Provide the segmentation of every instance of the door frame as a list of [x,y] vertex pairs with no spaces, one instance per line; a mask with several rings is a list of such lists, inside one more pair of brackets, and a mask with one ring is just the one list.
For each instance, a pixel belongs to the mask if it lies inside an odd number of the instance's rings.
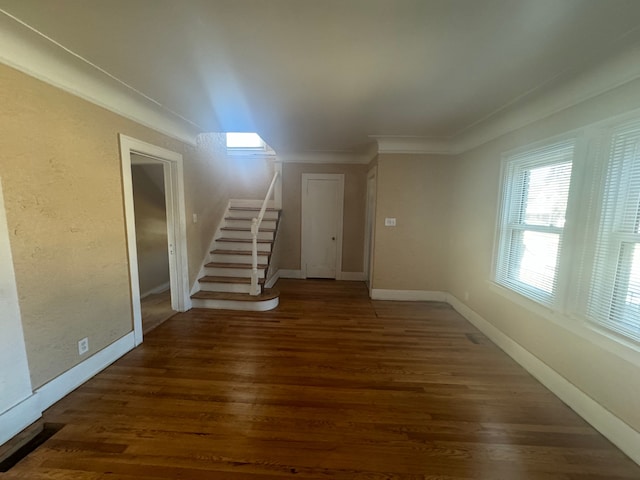
[[373,287],[373,276],[375,236],[375,228],[377,182],[377,166],[373,166],[369,171],[367,175],[367,181],[365,229],[364,268],[365,272],[365,279],[369,292],[369,296],[371,296]]
[[327,180],[338,181],[337,215],[338,221],[336,236],[336,254],[335,279],[339,281],[342,277],[342,256],[343,234],[344,208],[344,186],[345,174],[308,173],[302,173],[301,204],[301,272],[302,278],[307,278],[307,272],[306,259],[308,256],[308,247],[304,247],[308,242],[304,240],[311,234],[310,229],[311,224],[308,221],[309,216],[307,211],[309,208],[306,198],[306,192],[309,180]]
[[184,190],[183,158],[181,154],[124,135],[119,133],[122,171],[127,242],[135,344],[139,345],[143,340],[143,331],[139,282],[133,192],[131,165],[136,163],[132,161],[131,154],[137,154],[163,164],[164,170],[169,262],[172,310],[186,311],[191,308],[190,292],[189,287],[185,205]]

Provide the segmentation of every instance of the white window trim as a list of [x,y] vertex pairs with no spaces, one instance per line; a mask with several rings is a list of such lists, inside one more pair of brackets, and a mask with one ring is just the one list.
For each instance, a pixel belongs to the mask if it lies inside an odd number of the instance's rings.
[[[581,150],[581,136],[578,130],[570,132],[505,152],[502,156],[500,175],[500,192],[498,198],[498,203],[491,275],[492,281],[496,286],[507,289],[528,300],[549,308],[561,308],[565,301],[565,289],[563,279],[563,264],[562,245],[566,243],[567,227],[537,226],[530,225],[526,227],[508,225],[509,221],[506,217],[511,213],[511,207],[505,202],[513,199],[512,191],[514,187],[510,173],[513,164],[522,169],[545,165],[536,160],[523,158],[518,160],[517,158],[525,154],[563,143],[573,143],[573,152],[571,182],[571,190],[573,190],[574,178],[573,164],[576,157],[576,153]],[[507,274],[508,267],[499,268],[500,263],[506,261],[505,256],[509,257],[508,251],[510,247],[506,239],[508,233],[516,230],[559,234],[559,255],[556,267],[556,278],[554,291],[550,293],[523,282],[510,278]],[[569,213],[572,201],[572,196],[570,190],[566,212]]]

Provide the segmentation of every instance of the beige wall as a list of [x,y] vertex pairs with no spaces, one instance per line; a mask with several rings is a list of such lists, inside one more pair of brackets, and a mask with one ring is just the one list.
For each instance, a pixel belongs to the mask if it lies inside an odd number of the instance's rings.
[[189,223],[187,228],[190,277],[193,282],[214,230],[227,202],[228,167],[225,159],[220,158],[214,145],[204,139],[200,151],[0,64],[0,176],[3,180],[6,211],[26,345],[33,387],[37,388],[80,362],[77,350],[77,341],[88,335],[91,355],[132,330],[132,321],[118,137],[121,133],[178,152],[184,155],[187,219],[195,212],[201,214],[198,224]]
[[[622,358],[623,347],[611,341],[593,341],[543,317],[516,301],[517,295],[503,296],[490,283],[499,191],[501,155],[505,151],[556,135],[640,106],[640,80],[622,87],[491,142],[456,158],[454,164],[452,205],[448,211],[450,229],[446,288],[460,300],[464,301],[465,292],[469,292],[468,306],[599,403],[637,430],[640,430],[640,410],[637,405],[640,394],[640,362],[632,363]],[[638,352],[626,351],[637,359]]]
[[164,168],[162,164],[132,165],[132,177],[135,218],[136,242],[140,292],[143,297],[159,287],[168,287],[169,281],[169,269],[167,223],[164,183]]
[[[374,253],[373,289],[446,291],[445,271],[447,267],[446,250],[448,231],[448,213],[450,201],[450,177],[453,159],[447,156],[428,155],[380,154],[377,158],[377,192]],[[387,228],[384,223],[387,217],[396,218],[397,226]]]
[[279,269],[299,270],[301,266],[301,207],[302,173],[332,173],[345,175],[343,225],[342,272],[363,272],[364,227],[365,215],[367,165],[353,164],[323,164],[283,163],[283,208],[276,247]]

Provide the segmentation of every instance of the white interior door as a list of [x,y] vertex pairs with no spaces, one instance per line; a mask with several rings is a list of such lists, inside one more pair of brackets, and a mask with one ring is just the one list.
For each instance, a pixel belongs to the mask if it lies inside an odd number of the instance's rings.
[[302,269],[304,278],[340,278],[342,254],[342,231],[344,187],[344,174],[303,174],[302,183]]

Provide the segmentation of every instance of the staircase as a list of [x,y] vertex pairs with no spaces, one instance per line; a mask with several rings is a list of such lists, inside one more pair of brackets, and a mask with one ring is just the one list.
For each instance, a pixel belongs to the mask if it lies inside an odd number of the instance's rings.
[[202,269],[203,275],[198,281],[199,290],[191,296],[193,308],[223,309],[257,311],[264,311],[274,309],[279,304],[279,292],[275,289],[263,288],[278,225],[280,211],[272,208],[267,208],[257,237],[259,295],[250,295],[252,266],[252,236],[251,229],[252,219],[259,215],[260,206],[252,206],[236,205],[232,203],[228,208],[222,225],[219,229],[207,262]]

